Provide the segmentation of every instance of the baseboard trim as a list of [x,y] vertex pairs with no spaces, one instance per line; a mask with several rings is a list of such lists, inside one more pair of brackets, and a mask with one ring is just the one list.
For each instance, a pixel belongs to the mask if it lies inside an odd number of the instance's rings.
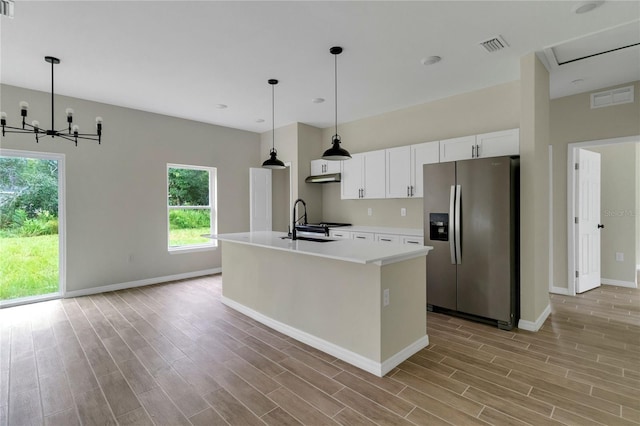
[[222,296],[221,300],[223,304],[259,322],[272,328],[277,331],[324,352],[334,356],[348,363],[379,377],[382,377],[403,361],[428,345],[429,342],[427,334],[381,363],[370,359],[325,340],[266,316],[265,315],[228,298]]
[[63,296],[65,298],[85,296],[95,294],[132,288],[167,282],[198,277],[220,273],[223,268],[215,268],[211,269],[203,270],[179,274],[152,278],[115,284],[78,290],[66,291]]
[[524,330],[536,332],[540,329],[545,321],[551,313],[551,306],[549,303],[540,315],[534,322],[526,320],[520,319],[518,323],[518,328]]
[[568,288],[553,286],[551,286],[550,291],[550,293],[558,294],[563,295],[570,295],[569,290]]
[[601,278],[601,284],[606,285],[610,285],[624,287],[633,288],[637,288],[637,284],[633,281],[626,281],[607,279]]

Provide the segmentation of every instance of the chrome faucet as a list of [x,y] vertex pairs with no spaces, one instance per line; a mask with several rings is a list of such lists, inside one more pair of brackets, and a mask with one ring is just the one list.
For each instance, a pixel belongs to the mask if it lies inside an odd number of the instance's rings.
[[[303,224],[307,224],[307,217],[306,204],[303,199],[298,199],[294,202],[293,207],[292,215],[293,221],[292,226],[291,237],[292,241],[297,239],[296,224],[300,219],[303,219]],[[300,202],[301,202],[304,207],[304,213],[302,217],[296,218],[296,207],[299,201]]]

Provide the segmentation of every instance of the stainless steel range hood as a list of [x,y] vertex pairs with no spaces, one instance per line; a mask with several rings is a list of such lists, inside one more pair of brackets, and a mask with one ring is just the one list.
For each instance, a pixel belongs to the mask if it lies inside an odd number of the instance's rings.
[[324,183],[341,182],[341,173],[335,173],[331,174],[316,175],[308,176],[305,180],[306,183]]

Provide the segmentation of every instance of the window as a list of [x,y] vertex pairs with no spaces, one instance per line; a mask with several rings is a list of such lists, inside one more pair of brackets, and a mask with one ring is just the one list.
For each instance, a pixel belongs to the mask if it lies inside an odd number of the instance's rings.
[[216,247],[216,240],[201,236],[204,234],[213,234],[217,233],[216,208],[216,169],[211,167],[191,166],[187,165],[167,164],[168,209],[168,245],[169,251],[175,251]]

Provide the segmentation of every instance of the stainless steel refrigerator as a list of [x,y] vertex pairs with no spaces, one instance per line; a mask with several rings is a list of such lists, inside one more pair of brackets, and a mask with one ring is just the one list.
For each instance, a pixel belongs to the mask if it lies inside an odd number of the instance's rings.
[[519,315],[519,157],[494,157],[488,158],[424,165],[424,243],[435,248],[427,257],[427,308],[494,324],[503,329],[512,329]]

